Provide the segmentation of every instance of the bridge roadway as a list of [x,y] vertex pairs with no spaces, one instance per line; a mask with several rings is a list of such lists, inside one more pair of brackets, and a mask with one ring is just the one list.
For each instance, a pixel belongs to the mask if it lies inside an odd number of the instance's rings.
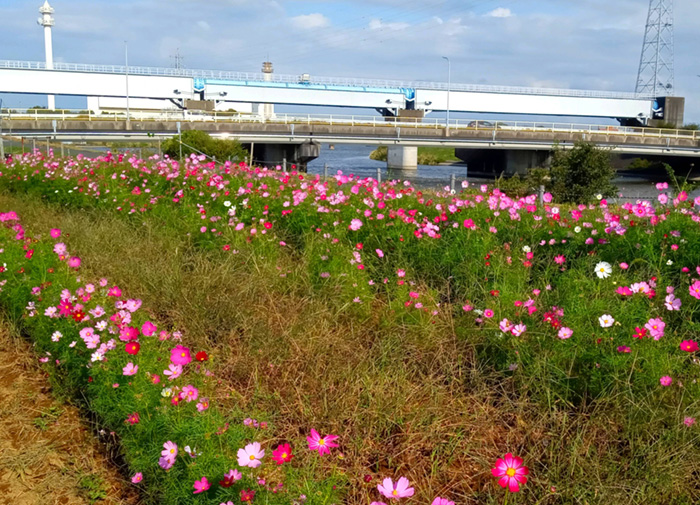
[[388,80],[302,76],[180,69],[79,64],[56,62],[51,70],[42,62],[0,60],[0,93],[19,93],[98,97],[139,98],[181,102],[186,98],[229,103],[234,110],[237,103],[289,104],[307,106],[331,106],[353,108],[371,108],[397,112],[402,109],[415,109],[427,112],[449,110],[459,112],[594,117],[645,121],[651,117],[655,97],[623,92],[516,87],[432,82],[411,82]]

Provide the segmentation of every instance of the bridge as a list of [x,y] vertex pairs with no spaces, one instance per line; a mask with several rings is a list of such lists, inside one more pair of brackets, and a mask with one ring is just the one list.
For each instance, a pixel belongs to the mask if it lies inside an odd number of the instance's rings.
[[186,130],[202,130],[220,138],[234,138],[254,148],[256,158],[277,165],[284,160],[302,164],[317,156],[319,143],[340,144],[347,143],[389,146],[389,168],[416,169],[418,146],[444,146],[457,148],[458,156],[478,167],[497,162],[509,174],[520,173],[543,164],[555,144],[567,149],[580,139],[611,149],[615,154],[653,157],[693,159],[700,156],[700,131],[676,130],[588,124],[511,121],[453,120],[448,124],[433,117],[410,121],[398,117],[278,114],[271,118],[260,116],[225,113],[160,112],[154,113],[136,112],[127,119],[124,113],[94,115],[89,111],[57,111],[53,113],[35,109],[0,113],[0,131],[7,135],[26,138],[53,138],[59,140],[128,140],[143,141],[164,139]]
[[184,109],[186,100],[212,101],[229,104],[255,103],[356,108],[374,108],[386,115],[401,116],[404,110],[420,111],[419,116],[434,111],[556,116],[614,118],[625,124],[646,124],[654,115],[656,96],[619,92],[498,86],[434,82],[407,82],[391,80],[298,76],[267,73],[251,73],[109,65],[95,65],[71,63],[52,63],[50,68],[43,62],[0,60],[0,93],[23,93],[27,94],[148,99],[177,104]]

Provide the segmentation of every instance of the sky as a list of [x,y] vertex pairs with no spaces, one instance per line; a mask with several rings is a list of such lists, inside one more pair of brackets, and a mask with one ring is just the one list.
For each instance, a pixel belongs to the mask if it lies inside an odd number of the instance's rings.
[[[124,41],[128,41],[130,65],[174,67],[177,51],[182,57],[182,65],[188,68],[257,72],[266,58],[273,62],[275,72],[298,75],[380,78],[416,81],[447,81],[447,65],[443,55],[451,59],[452,82],[619,91],[634,91],[649,4],[648,0],[115,0],[53,0],[56,23],[53,31],[54,59],[63,62],[120,64],[124,63]],[[686,122],[700,122],[700,63],[697,58],[700,36],[696,23],[700,16],[699,0],[675,0],[675,95],[686,97]],[[0,0],[0,59],[44,61],[43,29],[36,24],[41,0]],[[25,107],[46,103],[44,98],[21,95],[0,95],[8,106]],[[58,97],[58,107],[78,106],[73,99]]]

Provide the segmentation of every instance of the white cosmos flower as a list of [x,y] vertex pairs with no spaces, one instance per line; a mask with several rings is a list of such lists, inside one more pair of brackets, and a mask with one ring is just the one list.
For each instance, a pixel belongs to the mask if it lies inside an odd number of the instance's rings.
[[582,229],[581,228],[580,226],[576,226],[574,229],[575,233],[580,233]]
[[610,315],[605,314],[601,316],[600,315],[599,320],[600,326],[604,328],[612,326],[615,321],[613,317]]
[[612,266],[607,262],[599,262],[595,267],[596,274],[599,278],[604,279],[609,277],[612,272]]
[[231,202],[227,200],[227,201],[224,202],[224,206],[228,208],[229,207],[231,206]]
[[523,249],[523,252],[527,253],[531,252],[531,248],[530,247],[526,245],[527,246],[523,246],[522,251]]

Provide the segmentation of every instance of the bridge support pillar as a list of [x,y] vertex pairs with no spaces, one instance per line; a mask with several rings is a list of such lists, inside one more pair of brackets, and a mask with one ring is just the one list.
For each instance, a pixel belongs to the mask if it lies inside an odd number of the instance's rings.
[[387,158],[387,165],[388,169],[409,170],[416,170],[418,165],[417,160],[417,147],[413,146],[392,145],[388,147]]
[[[318,157],[320,153],[320,144],[317,142],[307,142],[300,144],[264,144],[256,143],[254,147],[253,160],[253,164],[271,167],[281,166],[286,162],[286,169],[290,171],[294,170],[306,172],[308,162]],[[292,165],[296,166],[293,170]]]
[[546,167],[550,164],[551,152],[539,150],[507,150],[464,148],[456,148],[455,155],[468,164],[469,172],[498,175],[502,173],[507,176],[520,175],[527,175],[528,169]]

